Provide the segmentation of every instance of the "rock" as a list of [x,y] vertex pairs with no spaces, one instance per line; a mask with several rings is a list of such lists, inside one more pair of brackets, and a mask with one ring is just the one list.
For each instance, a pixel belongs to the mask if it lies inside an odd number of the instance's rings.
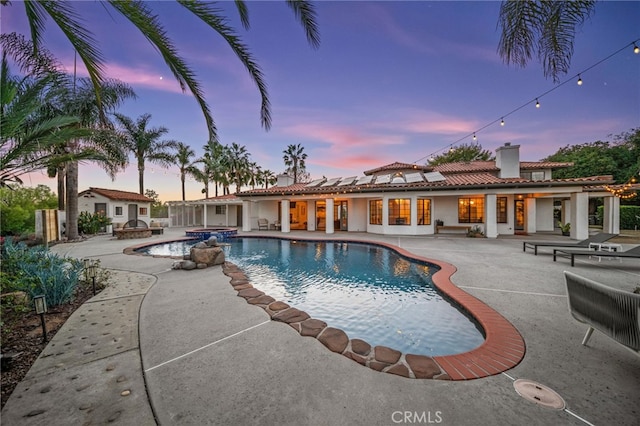
[[276,300],[272,297],[265,294],[266,295],[259,296],[251,299],[247,299],[248,304],[259,305],[267,305],[275,301]]
[[366,365],[366,358],[360,355],[354,353],[350,351],[347,351],[343,353],[344,356],[355,361],[364,366]]
[[289,324],[306,320],[310,318],[306,312],[299,310],[295,308],[290,308],[279,312],[273,316],[273,320],[281,322],[289,323]]
[[246,299],[250,299],[258,297],[263,295],[265,294],[261,291],[257,289],[253,288],[249,288],[238,291],[238,296]]
[[390,364],[395,364],[400,358],[402,352],[383,346],[377,346],[374,348],[375,352],[375,360]]
[[323,321],[311,318],[301,322],[301,330],[300,334],[303,336],[308,336],[315,337],[328,325]]
[[207,246],[212,247],[217,247],[218,245],[218,240],[217,236],[211,236],[207,239],[206,244]]
[[192,270],[196,269],[197,265],[196,263],[190,260],[183,260],[181,263],[181,269],[186,270]]
[[425,379],[430,379],[437,375],[442,373],[439,367],[435,361],[431,358],[426,356],[421,355],[417,355],[407,354],[405,357],[407,363],[413,372],[416,378]]
[[173,263],[172,268],[173,269],[175,270],[182,269],[182,261],[177,261]]
[[220,265],[224,263],[224,253],[220,247],[206,247],[206,244],[204,248],[195,247],[191,248],[190,253],[190,258],[192,262],[199,263],[203,263],[209,266]]
[[371,350],[371,345],[367,343],[367,342],[360,339],[352,339],[351,342],[351,348],[354,353],[365,356],[369,355],[369,354]]
[[205,269],[209,266],[205,263],[197,263],[196,265],[197,269]]
[[345,349],[349,343],[349,339],[346,333],[342,330],[331,327],[327,327],[318,337],[318,340],[322,343],[329,349],[334,352],[338,353],[342,353]]
[[385,371],[388,373],[394,374],[405,377],[410,377],[408,368],[403,364],[398,364],[393,366],[387,370]]
[[198,242],[199,243],[194,244],[193,248],[207,248],[207,246],[206,242],[202,241]]
[[281,301],[276,301],[272,303],[267,307],[272,311],[276,311],[275,312],[281,311],[290,307],[289,305]]

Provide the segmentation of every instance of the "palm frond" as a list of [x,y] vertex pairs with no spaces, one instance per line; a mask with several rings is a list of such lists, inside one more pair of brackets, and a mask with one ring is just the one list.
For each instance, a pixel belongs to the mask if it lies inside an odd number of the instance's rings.
[[316,14],[314,6],[311,2],[304,0],[287,0],[287,3],[304,28],[306,34],[307,40],[312,47],[317,49],[320,45],[320,37],[318,27],[316,21]]

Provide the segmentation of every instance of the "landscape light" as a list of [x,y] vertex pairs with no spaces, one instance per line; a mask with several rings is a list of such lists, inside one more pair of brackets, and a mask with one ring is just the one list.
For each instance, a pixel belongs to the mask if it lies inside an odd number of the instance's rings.
[[88,278],[92,278],[93,291],[94,296],[96,293],[96,282],[97,268],[97,264],[94,262],[86,269]]
[[47,334],[45,321],[44,316],[48,309],[47,308],[46,299],[44,295],[34,296],[33,300],[36,314],[40,315],[43,334],[43,342],[47,342]]

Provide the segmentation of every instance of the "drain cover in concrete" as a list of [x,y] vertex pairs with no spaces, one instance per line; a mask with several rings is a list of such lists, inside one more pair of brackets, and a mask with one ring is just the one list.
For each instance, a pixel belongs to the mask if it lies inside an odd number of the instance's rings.
[[514,381],[514,387],[517,393],[524,398],[530,401],[548,408],[552,408],[561,410],[565,408],[565,402],[561,396],[551,389],[541,384],[525,379],[519,379]]

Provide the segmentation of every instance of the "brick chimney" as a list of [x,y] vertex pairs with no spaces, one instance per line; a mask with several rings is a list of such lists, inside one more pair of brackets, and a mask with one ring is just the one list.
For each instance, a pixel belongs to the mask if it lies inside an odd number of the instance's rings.
[[507,178],[520,177],[519,145],[512,145],[508,142],[496,149],[496,166],[500,169],[498,177],[503,178]]

